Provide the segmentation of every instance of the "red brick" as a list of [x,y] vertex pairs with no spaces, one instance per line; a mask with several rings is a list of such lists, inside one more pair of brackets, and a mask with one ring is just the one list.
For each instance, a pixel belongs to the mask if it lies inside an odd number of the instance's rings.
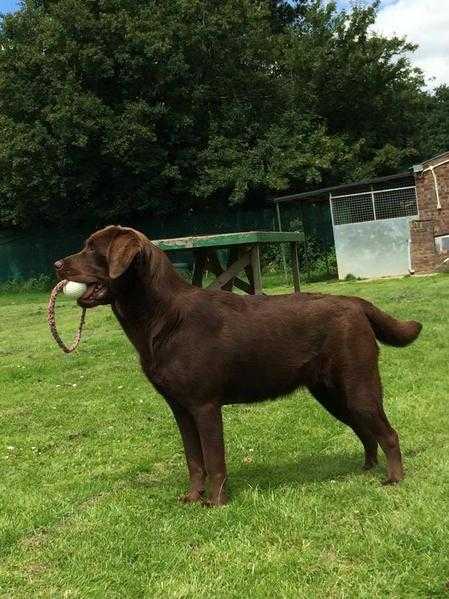
[[[411,253],[411,262],[413,270],[417,273],[426,273],[433,272],[446,256],[437,253],[435,243],[435,237],[449,234],[449,162],[438,167],[434,171],[437,178],[441,208],[437,208],[437,198],[433,176],[431,171],[426,171],[415,176],[418,208],[418,220],[412,221],[410,225]],[[449,158],[449,152],[438,159],[425,163],[424,167],[437,164]]]

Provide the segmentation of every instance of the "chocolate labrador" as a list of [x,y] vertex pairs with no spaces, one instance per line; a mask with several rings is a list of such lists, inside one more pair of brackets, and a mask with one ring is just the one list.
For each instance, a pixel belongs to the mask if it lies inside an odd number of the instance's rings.
[[[382,403],[382,390],[378,367],[378,341],[401,348],[414,341],[420,333],[421,324],[415,321],[400,321],[383,312],[369,302],[359,298],[306,293],[272,296],[244,296],[225,291],[203,289],[192,286],[178,274],[167,257],[140,232],[119,226],[110,226],[93,234],[80,252],[55,262],[58,277],[87,284],[87,290],[78,302],[81,307],[92,308],[101,304],[110,304],[115,315],[139,355],[144,373],[169,404],[178,425],[183,442],[190,480],[190,488],[182,499],[187,502],[203,501],[211,506],[227,503],[225,457],[221,409],[223,404],[256,402],[283,396],[302,386],[306,387],[325,409],[352,429],[364,447],[366,469],[377,463],[378,443],[386,455],[388,474],[385,483],[396,483],[404,477],[398,436],[386,417]],[[203,499],[207,477],[209,485],[209,499]]]

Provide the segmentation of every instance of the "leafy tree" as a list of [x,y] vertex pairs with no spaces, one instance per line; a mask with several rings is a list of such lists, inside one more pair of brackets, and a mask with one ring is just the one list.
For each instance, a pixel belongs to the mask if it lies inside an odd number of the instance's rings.
[[27,226],[38,220],[52,223],[73,222],[89,217],[101,224],[125,214],[160,214],[225,203],[262,202],[267,194],[393,170],[402,165],[415,150],[416,122],[423,100],[421,75],[413,70],[404,55],[412,46],[398,38],[387,39],[369,32],[375,20],[376,5],[341,14],[334,4],[318,0],[301,0],[294,3],[278,0],[139,0],[25,0],[20,11],[3,18],[0,31],[0,224]]
[[420,141],[419,145],[420,157],[424,159],[438,155],[449,150],[449,86],[443,85],[436,88],[433,93],[426,95],[424,99],[423,106],[422,116],[418,123],[420,135]]
[[348,162],[344,161],[334,167],[333,179],[358,178],[395,170],[416,152],[416,116],[421,108],[423,78],[421,73],[412,67],[406,56],[415,49],[414,45],[396,37],[386,38],[373,32],[378,2],[366,7],[356,5],[350,13],[336,11],[334,2],[326,5],[317,0],[309,5],[295,24],[285,66],[295,75],[291,80],[292,95],[297,97],[296,105],[319,116],[330,134],[344,140],[346,147],[351,150]]

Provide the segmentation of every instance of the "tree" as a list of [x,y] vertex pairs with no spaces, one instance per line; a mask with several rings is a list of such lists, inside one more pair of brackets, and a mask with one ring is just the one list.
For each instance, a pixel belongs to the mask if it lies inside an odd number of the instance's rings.
[[100,224],[127,214],[160,214],[226,203],[263,202],[267,194],[397,169],[414,150],[414,135],[422,81],[403,55],[412,48],[405,41],[369,34],[377,7],[356,8],[349,14],[338,12],[335,5],[318,0],[301,0],[294,3],[278,0],[141,0],[25,0],[21,11],[3,18],[0,33],[0,224],[29,226],[38,219],[50,223],[73,222],[90,217]]
[[423,106],[422,115],[418,123],[420,140],[419,145],[419,155],[421,159],[429,158],[440,154],[449,150],[449,86],[445,85],[441,85],[435,89],[433,93],[426,95],[423,102]]
[[297,96],[296,105],[319,116],[330,135],[340,137],[350,151],[349,163],[343,160],[334,170],[333,179],[366,177],[377,174],[386,174],[396,169],[416,153],[416,118],[421,108],[423,79],[420,71],[412,67],[407,57],[416,47],[398,37],[386,38],[375,33],[374,28],[378,1],[367,7],[355,6],[350,13],[335,11],[335,2],[325,5],[317,0],[309,5],[296,22],[286,60],[286,67],[292,74],[292,96]]

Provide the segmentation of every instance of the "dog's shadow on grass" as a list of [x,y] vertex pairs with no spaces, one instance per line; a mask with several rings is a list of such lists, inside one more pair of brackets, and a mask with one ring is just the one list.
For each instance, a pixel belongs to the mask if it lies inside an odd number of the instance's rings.
[[[303,456],[296,460],[280,462],[273,458],[273,462],[261,464],[254,463],[245,463],[233,467],[230,472],[230,476],[233,493],[238,494],[252,486],[264,490],[287,486],[301,486],[326,482],[341,481],[359,476],[366,476],[367,472],[362,469],[363,461],[363,453],[354,453],[352,454],[337,453],[323,455]],[[368,472],[376,473],[379,466]]]

